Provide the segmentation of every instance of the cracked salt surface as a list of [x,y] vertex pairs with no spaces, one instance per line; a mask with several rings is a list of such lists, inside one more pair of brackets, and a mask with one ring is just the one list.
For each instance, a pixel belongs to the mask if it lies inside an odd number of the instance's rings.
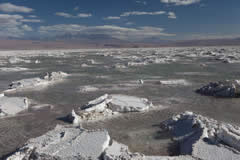
[[30,159],[34,156],[37,159],[67,159],[71,160],[80,159],[84,160],[89,159],[119,160],[123,159],[130,160],[134,159],[139,160],[192,160],[196,159],[213,160],[238,159],[240,158],[239,150],[240,142],[239,140],[240,128],[229,124],[220,123],[215,120],[195,114],[191,112],[187,112],[174,116],[162,123],[162,127],[170,130],[180,144],[180,155],[175,157],[163,156],[149,156],[139,153],[132,153],[126,145],[117,142],[113,140],[111,141],[108,132],[103,130],[93,130],[91,131],[77,127],[65,126],[58,126],[53,130],[37,138],[31,139],[21,148],[16,152],[9,156],[6,160],[17,160]]
[[[8,80],[29,79],[35,77],[39,77],[40,73],[53,72],[59,70],[71,74],[68,80],[60,84],[52,85],[48,85],[42,90],[29,89],[11,93],[6,93],[6,97],[25,97],[41,102],[24,114],[17,114],[13,117],[1,120],[0,133],[0,157],[12,151],[21,146],[24,140],[35,137],[45,133],[52,126],[63,122],[56,120],[60,117],[64,117],[74,109],[75,115],[86,117],[86,119],[98,119],[92,123],[90,128],[94,129],[99,127],[108,129],[111,136],[121,143],[128,145],[131,151],[135,152],[139,151],[145,154],[145,159],[160,159],[159,155],[164,155],[166,159],[192,159],[195,157],[187,156],[177,157],[178,153],[172,154],[176,157],[167,157],[166,156],[171,154],[168,148],[169,144],[165,147],[164,143],[168,143],[170,137],[165,138],[161,133],[159,139],[155,139],[158,132],[154,125],[161,122],[174,114],[189,110],[214,118],[218,120],[237,124],[238,127],[240,123],[239,115],[240,111],[238,98],[226,99],[202,96],[194,93],[194,90],[211,82],[230,80],[238,79],[240,56],[239,47],[204,47],[200,48],[175,48],[143,49],[107,49],[87,50],[19,51],[1,51],[1,67],[6,68],[27,68],[30,70],[18,72],[6,72],[0,71],[0,75],[1,91],[6,89],[1,86],[6,86],[11,82]],[[147,112],[118,114],[110,110],[111,104],[107,102],[108,111],[98,112],[83,115],[79,114],[79,108],[91,100],[104,94],[109,92],[109,95],[129,95],[135,97],[145,97],[153,102],[156,109],[160,104],[165,104],[169,107],[159,110],[151,110]],[[236,153],[238,144],[232,145],[239,139],[234,136],[236,132],[234,128],[228,128],[222,131],[222,136],[217,137],[228,137],[227,140],[222,138],[226,144],[219,144],[228,156],[231,149]],[[205,139],[196,144],[196,150],[190,154],[204,153],[209,154],[200,147],[205,146],[211,151],[215,153],[217,148],[215,144],[211,146],[207,145]],[[160,80],[164,81],[175,80],[184,80],[192,84],[190,85],[182,85],[185,83],[176,82],[163,85],[158,85]],[[53,105],[55,107],[50,110],[40,109],[45,104]],[[85,63],[89,65],[94,61],[87,61],[92,60],[99,63],[86,67],[80,65]],[[101,116],[106,117],[110,116],[115,118],[98,121]],[[16,57],[15,61],[19,61],[15,63],[9,63],[9,57]],[[78,92],[79,86],[87,86],[83,92]],[[126,65],[135,63],[144,64],[136,67]],[[117,104],[121,105],[126,103],[118,100]],[[136,80],[143,80],[144,83],[139,84]],[[79,124],[84,125],[83,119],[80,119]],[[95,87],[91,92],[88,87]],[[37,59],[41,63],[35,63]],[[204,67],[200,64],[207,64]],[[212,76],[205,76],[208,74]]]

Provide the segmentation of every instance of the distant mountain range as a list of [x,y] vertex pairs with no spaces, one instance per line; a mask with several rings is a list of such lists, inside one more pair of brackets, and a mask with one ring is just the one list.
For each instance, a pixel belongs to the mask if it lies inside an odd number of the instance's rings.
[[0,39],[0,50],[19,49],[62,49],[93,48],[126,48],[155,47],[172,47],[195,46],[214,46],[235,45],[240,45],[240,38],[228,39],[218,39],[184,40],[181,41],[177,40],[166,40],[159,38],[154,37],[145,39],[140,41],[136,41],[136,42],[117,39],[107,35],[102,34],[82,35],[62,34],[64,35],[47,38],[43,38],[39,39],[37,38],[19,39],[8,37],[10,38]]

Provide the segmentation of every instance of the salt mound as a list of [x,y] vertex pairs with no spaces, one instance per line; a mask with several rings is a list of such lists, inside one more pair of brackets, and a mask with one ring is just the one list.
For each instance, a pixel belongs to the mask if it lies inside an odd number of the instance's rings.
[[141,112],[147,110],[154,105],[148,100],[149,99],[134,97],[135,96],[119,95],[114,95],[116,94],[110,95],[106,94],[102,96],[89,102],[84,106],[80,108],[80,109],[77,113],[81,120],[95,120],[109,117],[120,113],[131,112]]
[[14,81],[9,85],[9,89],[11,89],[6,91],[10,91],[19,89],[22,89],[33,88],[40,85],[45,85],[55,82],[59,80],[61,80],[65,77],[69,75],[63,72],[51,72],[53,73],[48,73],[42,78],[32,78],[20,80],[16,81]]
[[238,80],[230,81],[228,80],[226,81],[212,82],[207,85],[202,87],[202,88],[196,90],[196,94],[197,93],[208,96],[225,97],[239,97],[240,95],[240,81]]
[[110,137],[107,131],[101,130],[92,131],[84,130],[79,128],[71,127],[57,126],[54,130],[50,131],[43,135],[39,137],[29,140],[25,145],[12,155],[5,160],[23,160],[27,159],[44,160],[48,159],[71,160],[84,160],[91,159],[95,160],[99,158],[104,151],[108,146],[110,142]]
[[115,94],[111,95],[106,94],[94,100],[89,102],[86,106],[87,108],[84,110],[88,112],[91,111],[96,111],[101,112],[105,110],[105,109],[109,109],[114,112],[138,112],[142,111],[147,110],[152,106],[152,103],[147,100],[149,99],[140,98],[132,96],[123,95],[119,95]]
[[9,116],[14,115],[28,108],[28,100],[27,98],[19,97],[7,97],[3,95],[5,94],[1,94],[0,97],[0,117]]
[[118,95],[111,95],[112,101],[110,102],[111,106],[111,110],[118,112],[139,112],[147,110],[151,107],[152,107],[152,104],[148,99],[135,97],[134,96]]
[[195,114],[191,112],[185,112],[185,113],[174,116],[170,119],[162,123],[163,127],[171,131],[173,135],[175,140],[179,142],[180,146],[180,154],[185,155],[190,155],[196,158],[207,160],[218,160],[233,159],[235,160],[240,159],[240,154],[239,150],[240,142],[240,128],[229,124],[220,123],[215,120]]

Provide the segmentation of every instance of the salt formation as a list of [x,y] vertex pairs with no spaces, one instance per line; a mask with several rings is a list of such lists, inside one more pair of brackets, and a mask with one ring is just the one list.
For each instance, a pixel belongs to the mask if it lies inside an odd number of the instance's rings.
[[97,160],[108,146],[110,142],[110,137],[107,131],[101,130],[91,131],[73,127],[66,127],[58,125],[54,130],[50,131],[43,135],[39,137],[30,140],[21,148],[15,153],[7,158],[6,160],[23,160],[30,159],[41,160],[45,159],[74,160],[86,160],[90,159]]
[[47,109],[52,109],[55,107],[53,105],[49,104],[37,104],[39,105],[35,105],[31,107],[31,110],[37,110],[44,109],[49,108]]
[[230,81],[228,80],[226,81],[212,82],[207,85],[202,87],[202,88],[196,90],[197,93],[208,96],[225,97],[239,97],[240,95],[240,81],[238,80]]
[[13,56],[14,57],[11,57],[8,59],[9,63],[13,64],[18,63],[24,62],[27,63],[31,63],[31,61],[29,60],[25,60],[21,58]]
[[116,94],[110,95],[106,94],[102,96],[89,102],[84,106],[80,108],[80,109],[77,113],[81,120],[95,120],[101,118],[106,118],[120,113],[131,112],[139,112],[147,110],[154,105],[148,100],[149,99],[134,97],[135,96],[118,95],[114,95]]
[[103,159],[106,160],[196,160],[196,159],[190,156],[178,156],[174,157],[166,156],[147,156],[143,154],[138,153],[134,153],[130,152],[129,147],[125,145],[117,142],[113,140],[112,144],[106,149],[103,155],[104,155]]
[[[31,139],[21,148],[7,158],[7,160],[18,160],[31,159],[40,160],[44,159],[75,160],[99,159],[108,160],[183,160],[196,160],[200,159],[205,160],[224,160],[229,159],[236,160],[240,159],[240,128],[229,124],[220,123],[215,120],[195,114],[191,112],[186,112],[175,116],[161,123],[162,130],[169,130],[172,134],[175,141],[179,143],[180,155],[175,157],[163,156],[149,156],[139,153],[132,153],[127,146],[110,139],[108,132],[103,130],[95,130],[91,131],[71,126],[58,126],[53,130],[37,138]],[[106,95],[90,102],[90,104],[99,103],[106,98]]]
[[113,64],[112,68],[119,69],[126,69],[127,68],[124,64],[120,64],[118,63],[114,65]]
[[76,114],[74,110],[72,110],[72,112],[67,116],[67,120],[74,125],[79,125],[80,123],[80,117]]
[[140,80],[138,80],[139,85],[140,84],[144,84],[144,82],[141,78]]
[[47,85],[51,83],[55,82],[59,80],[61,80],[65,77],[69,75],[63,72],[51,72],[53,73],[48,73],[42,78],[33,78],[25,79],[17,81],[13,81],[9,86],[9,90],[6,91],[10,91],[20,89],[24,89],[31,88],[41,85]]
[[35,64],[37,64],[41,63],[40,60],[35,60]]
[[174,79],[176,80],[173,79],[171,80],[161,80],[158,82],[162,85],[173,85],[174,86],[179,85],[188,86],[186,85],[191,85],[191,83],[183,79]]
[[112,101],[111,101],[109,106],[112,111],[120,112],[139,112],[147,110],[151,107],[153,106],[151,102],[148,99],[135,97],[134,96],[118,95],[111,95]]
[[92,67],[84,63],[80,65],[82,66],[80,67],[84,67],[82,68],[87,67]]
[[30,70],[28,68],[18,67],[14,67],[10,68],[6,67],[2,67],[1,69],[0,67],[0,71],[9,72],[14,72],[23,71]]
[[5,94],[0,94],[0,117],[2,117],[14,115],[28,108],[28,100],[27,98],[19,97],[8,97],[3,95]]
[[215,120],[195,114],[191,112],[185,112],[185,113],[174,116],[170,119],[162,123],[163,128],[170,130],[173,135],[175,140],[179,142],[180,148],[180,154],[185,155],[191,155],[197,159],[210,160],[222,160],[231,159],[235,160],[240,159],[240,128],[236,126],[230,125],[231,124],[220,123]]
[[79,92],[83,93],[88,92],[94,92],[100,90],[96,87],[87,85],[88,86],[83,86],[79,87]]

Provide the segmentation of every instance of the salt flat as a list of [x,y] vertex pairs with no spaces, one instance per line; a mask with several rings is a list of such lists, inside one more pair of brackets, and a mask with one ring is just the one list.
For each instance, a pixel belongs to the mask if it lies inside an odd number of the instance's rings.
[[[8,85],[12,83],[12,88],[26,88],[24,89],[17,89],[13,92],[5,92],[5,98],[9,100],[9,104],[4,105],[4,110],[12,113],[10,117],[0,118],[0,157],[14,151],[30,139],[38,137],[53,129],[57,124],[72,125],[63,118],[75,111],[74,117],[82,117],[75,123],[89,130],[105,129],[113,140],[128,147],[130,153],[138,152],[145,155],[145,159],[156,159],[163,155],[167,159],[180,159],[183,151],[178,147],[185,144],[179,144],[178,137],[174,137],[171,131],[164,131],[160,124],[173,116],[188,110],[206,117],[216,119],[216,123],[230,124],[234,126],[240,126],[238,88],[239,72],[240,62],[240,47],[189,47],[187,48],[150,48],[120,49],[58,50],[0,51],[0,88],[1,94],[8,89]],[[235,136],[226,139],[222,139],[231,133],[238,134],[233,128],[228,127],[221,130],[221,134],[217,134],[229,147],[223,146],[221,152],[216,144],[212,145],[207,144],[204,138],[195,144],[196,148],[190,152],[185,148],[184,153],[188,154],[189,159],[196,157],[204,159],[209,159],[208,153],[202,146],[213,152],[225,153],[222,157],[232,155],[232,159],[236,159],[237,155],[227,148],[233,148],[234,152],[238,147],[238,143],[233,145],[232,141],[239,141]],[[60,71],[68,75],[58,77],[52,81],[51,77],[44,80],[45,73],[56,73]],[[34,100],[36,104],[25,107],[23,98]],[[206,86],[203,95],[195,93],[197,89],[204,89],[204,85],[211,88],[206,91]],[[46,82],[46,85],[33,85],[33,80]],[[216,96],[212,94],[212,88],[215,92],[232,96]],[[86,104],[91,106],[85,108],[88,112],[80,113]],[[215,90],[210,84],[219,82]],[[55,83],[59,78],[61,79],[59,83]],[[97,121],[88,121],[96,118]],[[192,122],[187,121],[190,127]],[[55,106],[53,107],[40,107],[42,106]],[[186,125],[179,123],[180,127]],[[201,128],[198,133],[203,133]],[[3,99],[0,103],[6,102]]]

